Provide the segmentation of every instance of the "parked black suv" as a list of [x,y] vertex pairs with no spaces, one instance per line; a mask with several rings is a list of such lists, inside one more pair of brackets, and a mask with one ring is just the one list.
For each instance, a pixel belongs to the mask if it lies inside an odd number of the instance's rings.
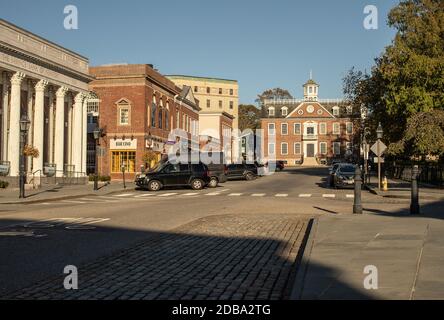
[[228,180],[241,179],[249,180],[253,180],[257,178],[258,174],[258,169],[256,165],[254,164],[247,164],[243,163],[245,164],[232,164],[227,166],[227,170],[226,175]]
[[209,171],[210,181],[207,187],[213,188],[217,187],[219,183],[225,183],[227,180],[226,172],[228,167],[225,164],[225,159],[224,153],[220,152],[213,152],[205,154],[201,151],[200,156],[201,161],[207,165]]
[[190,186],[193,190],[198,190],[202,189],[209,184],[210,180],[208,172],[208,167],[202,163],[196,164],[184,163],[172,163],[168,162],[161,162],[148,172],[137,176],[135,182],[138,187],[152,191],[158,191],[164,187],[177,186]]

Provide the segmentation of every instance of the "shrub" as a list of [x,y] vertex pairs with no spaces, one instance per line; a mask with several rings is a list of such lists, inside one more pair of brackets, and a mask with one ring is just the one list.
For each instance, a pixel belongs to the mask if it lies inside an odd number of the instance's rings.
[[0,181],[0,188],[4,189],[8,187],[9,186],[9,182],[5,181]]

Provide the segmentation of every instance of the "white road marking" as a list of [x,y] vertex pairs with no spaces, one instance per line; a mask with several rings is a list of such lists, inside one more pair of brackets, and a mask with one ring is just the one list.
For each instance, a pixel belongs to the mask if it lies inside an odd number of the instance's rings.
[[299,194],[299,197],[302,198],[308,198],[312,197],[312,194]]
[[276,194],[275,197],[288,197],[288,194]]
[[219,191],[217,192],[226,192],[230,190],[231,189],[223,189]]
[[63,200],[61,202],[66,203],[77,204],[75,203],[79,204],[83,204],[87,202],[82,201],[70,200]]
[[199,193],[187,193],[183,194],[180,195],[184,196],[192,196],[199,195]]
[[146,194],[138,195],[133,198],[141,198],[148,197],[156,195],[152,193],[148,193]]
[[253,194],[250,196],[255,197],[263,197],[267,194],[262,194],[264,193],[260,194]]
[[205,194],[207,196],[216,196],[222,194],[219,192],[214,192]]
[[346,198],[354,198],[354,195],[352,194],[348,194],[347,193]]
[[334,198],[337,196],[334,194],[323,194],[323,198]]
[[128,193],[126,194],[121,194],[115,196],[117,197],[128,197],[134,195],[134,193]]
[[177,195],[177,193],[168,193],[164,194],[158,195],[158,197],[167,197]]
[[227,196],[240,196],[244,193],[232,193]]

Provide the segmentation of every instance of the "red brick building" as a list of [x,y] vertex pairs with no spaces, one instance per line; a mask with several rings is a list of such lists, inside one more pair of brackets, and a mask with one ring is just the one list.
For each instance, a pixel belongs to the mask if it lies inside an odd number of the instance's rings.
[[355,134],[359,127],[359,121],[360,111],[340,100],[318,100],[319,85],[310,79],[304,86],[304,99],[268,100],[263,101],[262,108],[262,117],[261,121],[264,139],[264,145],[263,157],[286,161],[288,166],[301,165],[317,165],[323,163],[329,163],[334,159],[344,159],[352,157],[357,146],[353,143],[355,139]]
[[135,174],[148,165],[143,159],[146,152],[151,151],[155,153],[158,159],[168,151],[168,145],[177,142],[173,141],[168,142],[169,135],[172,130],[179,128],[186,132],[188,140],[193,136],[198,136],[198,130],[199,110],[198,101],[194,99],[192,91],[185,87],[181,90],[171,81],[163,76],[150,65],[111,65],[107,66],[90,67],[90,74],[96,78],[90,85],[90,89],[98,96],[99,104],[99,127],[104,131],[104,136],[100,141],[100,150],[98,158],[99,175],[109,175],[113,179],[122,179],[121,168],[124,164],[130,180]]

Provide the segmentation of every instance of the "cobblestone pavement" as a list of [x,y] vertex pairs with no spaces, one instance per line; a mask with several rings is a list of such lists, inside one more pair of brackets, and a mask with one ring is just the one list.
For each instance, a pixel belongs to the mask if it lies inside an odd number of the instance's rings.
[[235,215],[213,216],[197,220],[167,233],[158,233],[130,248],[99,259],[84,266],[78,266],[79,277],[78,290],[64,290],[63,283],[65,275],[61,274],[4,297],[9,299],[135,299],[230,300],[234,299],[257,300],[276,300],[289,298],[299,255],[303,253],[300,249],[307,229],[309,218],[292,215],[275,214],[271,215]]

